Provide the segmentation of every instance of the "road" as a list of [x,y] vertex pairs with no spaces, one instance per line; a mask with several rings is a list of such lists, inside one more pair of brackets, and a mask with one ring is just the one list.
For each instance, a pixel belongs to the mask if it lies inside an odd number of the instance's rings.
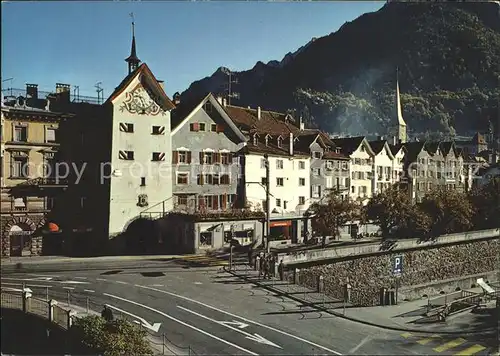
[[[91,308],[99,312],[104,304],[109,304],[118,313],[126,312],[133,319],[140,321],[150,332],[159,336],[165,333],[169,342],[179,347],[190,347],[197,354],[303,355],[392,354],[452,354],[479,345],[477,340],[450,341],[438,336],[427,342],[420,342],[424,337],[407,334],[371,327],[300,307],[297,302],[275,295],[239,280],[215,268],[189,268],[172,261],[156,261],[148,263],[127,264],[127,268],[120,268],[120,263],[100,269],[96,264],[95,269],[52,272],[2,274],[2,288],[18,288],[23,282],[42,298],[48,292],[50,297],[66,303],[69,292],[70,303],[86,307],[88,298]],[[481,344],[467,354],[487,354],[492,349]],[[447,343],[453,347],[438,347]]]

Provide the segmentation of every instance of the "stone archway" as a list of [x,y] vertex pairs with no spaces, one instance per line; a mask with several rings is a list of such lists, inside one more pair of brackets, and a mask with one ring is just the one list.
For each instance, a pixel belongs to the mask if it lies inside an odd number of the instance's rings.
[[4,243],[8,241],[9,248],[8,248],[10,256],[18,256],[31,255],[31,241],[32,235],[36,229],[36,224],[31,219],[26,216],[14,216],[4,227],[3,235]]

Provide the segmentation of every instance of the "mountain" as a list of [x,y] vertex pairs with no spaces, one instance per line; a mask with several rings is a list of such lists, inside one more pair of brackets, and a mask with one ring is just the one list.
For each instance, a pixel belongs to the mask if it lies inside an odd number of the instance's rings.
[[[352,22],[347,22],[335,33],[313,40],[294,53],[287,54],[282,61],[259,62],[250,70],[235,73],[239,83],[232,88],[240,93],[240,99],[232,99],[232,105],[257,106],[280,111],[293,110],[308,122],[332,133],[351,134],[385,134],[395,115],[396,68],[398,68],[403,114],[411,132],[421,135],[432,135],[438,132],[452,136],[456,134],[467,135],[474,131],[488,129],[490,122],[497,126],[500,119],[498,104],[500,96],[500,3],[496,2],[389,2],[376,12],[364,14]],[[193,83],[181,96],[181,100],[189,100],[209,91],[220,93],[229,79],[220,67],[213,75]]]

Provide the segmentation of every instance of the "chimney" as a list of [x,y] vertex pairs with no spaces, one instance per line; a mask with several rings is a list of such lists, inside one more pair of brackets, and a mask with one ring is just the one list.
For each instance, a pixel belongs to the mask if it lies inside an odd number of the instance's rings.
[[259,105],[257,108],[257,117],[260,121],[261,117],[261,108]]
[[222,98],[222,106],[225,107],[227,106],[227,102],[226,98]]
[[299,128],[302,132],[305,128],[305,124],[304,124],[302,116],[300,116],[299,121]]
[[294,136],[292,132],[290,133],[290,137],[289,152],[290,156],[293,156],[294,152]]
[[26,84],[26,97],[30,97],[34,99],[38,99],[38,85],[36,84]]
[[179,92],[176,92],[173,96],[173,101],[175,105],[179,105],[181,103],[180,96]]
[[378,136],[378,140],[380,141],[385,139],[384,138],[383,136]]
[[396,142],[396,136],[393,136],[393,145],[396,145],[397,140]]
[[223,100],[221,96],[218,96],[216,99],[219,104],[222,105],[223,105]]
[[70,100],[70,85],[68,84],[56,83],[56,94],[58,94],[58,97],[64,102],[69,102]]
[[157,80],[158,83],[163,90],[165,90],[164,83],[164,81],[162,80]]

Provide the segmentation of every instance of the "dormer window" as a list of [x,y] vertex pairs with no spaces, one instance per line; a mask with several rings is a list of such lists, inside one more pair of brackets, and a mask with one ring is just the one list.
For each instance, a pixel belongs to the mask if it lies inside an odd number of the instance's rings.
[[258,136],[259,135],[255,134],[253,136],[253,145],[256,146],[258,145]]
[[335,148],[335,153],[340,153],[341,151],[342,150],[338,147]]
[[265,143],[267,147],[269,144],[269,139],[272,138],[270,135],[266,135],[265,139]]
[[279,136],[277,140],[277,144],[279,148],[282,148],[282,142],[283,140],[281,136]]

